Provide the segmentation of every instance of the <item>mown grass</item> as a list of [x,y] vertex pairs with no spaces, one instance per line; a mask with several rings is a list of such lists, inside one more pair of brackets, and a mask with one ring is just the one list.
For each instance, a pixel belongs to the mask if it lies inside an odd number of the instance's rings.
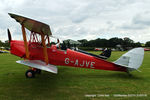
[[[25,78],[24,74],[28,68],[28,67],[15,63],[15,61],[21,59],[17,57],[9,54],[0,54],[0,100],[101,100],[99,99],[105,100],[109,99],[113,100],[119,99],[117,100],[128,99],[136,100],[134,99],[142,100],[140,99],[149,100],[150,98],[150,61],[149,62],[150,56],[150,52],[145,52],[144,62],[143,63],[139,70],[143,72],[138,72],[136,71],[132,72],[133,77],[129,77],[126,73],[109,71],[97,70],[86,69],[78,68],[66,67],[58,66],[59,72],[57,75],[43,71],[41,75],[36,75],[36,78],[30,79]],[[122,55],[126,52],[113,52],[111,58],[107,59],[110,61],[114,61]],[[130,97],[114,97],[114,94],[135,94]],[[98,97],[98,95],[108,94],[110,96],[108,97],[101,97],[103,96]],[[137,97],[139,96],[134,96],[138,94],[145,94],[148,96]],[[87,97],[87,95],[96,95],[96,97]],[[98,54],[101,52],[97,52],[93,51],[92,53]]]

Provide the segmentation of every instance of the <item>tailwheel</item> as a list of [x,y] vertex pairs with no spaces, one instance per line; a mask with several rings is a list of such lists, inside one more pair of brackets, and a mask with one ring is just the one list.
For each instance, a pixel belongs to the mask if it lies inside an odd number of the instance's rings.
[[128,69],[127,71],[127,75],[128,73],[129,77],[132,77],[132,75]]
[[35,76],[35,72],[32,70],[30,69],[26,71],[25,76],[28,78],[34,78]]

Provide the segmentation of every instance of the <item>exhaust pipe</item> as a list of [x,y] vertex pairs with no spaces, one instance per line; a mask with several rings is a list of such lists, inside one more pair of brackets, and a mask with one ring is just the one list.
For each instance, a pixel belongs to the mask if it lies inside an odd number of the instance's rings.
[[9,42],[10,43],[12,39],[11,34],[9,29],[7,29],[8,36]]

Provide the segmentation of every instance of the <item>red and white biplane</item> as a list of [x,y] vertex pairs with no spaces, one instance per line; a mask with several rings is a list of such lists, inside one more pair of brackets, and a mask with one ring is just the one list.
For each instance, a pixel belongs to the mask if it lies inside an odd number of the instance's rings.
[[[35,74],[40,72],[42,70],[50,72],[55,73],[58,71],[56,66],[67,66],[83,68],[95,69],[106,70],[116,71],[127,72],[127,73],[131,71],[136,70],[141,66],[143,60],[144,54],[144,49],[142,48],[136,48],[131,50],[125,54],[120,57],[119,59],[114,62],[109,62],[105,60],[101,59],[101,57],[97,55],[92,54],[73,50],[67,48],[66,50],[61,50],[60,46],[54,45],[50,45],[50,39],[52,35],[49,25],[43,23],[35,20],[18,15],[9,13],[9,15],[17,21],[21,26],[23,38],[23,41],[19,40],[13,40],[11,39],[11,35],[9,29],[8,30],[8,34],[11,50],[10,48],[10,53],[19,57],[24,58],[24,60],[15,61],[18,63],[29,66],[30,69],[25,73],[26,77],[30,78],[35,77]],[[26,37],[26,32],[25,28],[29,30],[31,32],[29,41]]]

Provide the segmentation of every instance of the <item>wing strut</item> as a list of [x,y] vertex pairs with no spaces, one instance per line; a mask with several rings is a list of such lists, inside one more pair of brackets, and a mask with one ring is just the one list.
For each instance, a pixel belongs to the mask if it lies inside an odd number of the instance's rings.
[[24,43],[26,55],[26,58],[29,59],[29,51],[27,42],[25,29],[23,24],[22,27],[22,31]]
[[47,34],[48,41],[48,45],[50,48],[50,39],[48,35]]
[[44,34],[41,34],[42,43],[43,47],[43,51],[45,60],[45,63],[48,64],[48,59],[47,48],[45,43]]

